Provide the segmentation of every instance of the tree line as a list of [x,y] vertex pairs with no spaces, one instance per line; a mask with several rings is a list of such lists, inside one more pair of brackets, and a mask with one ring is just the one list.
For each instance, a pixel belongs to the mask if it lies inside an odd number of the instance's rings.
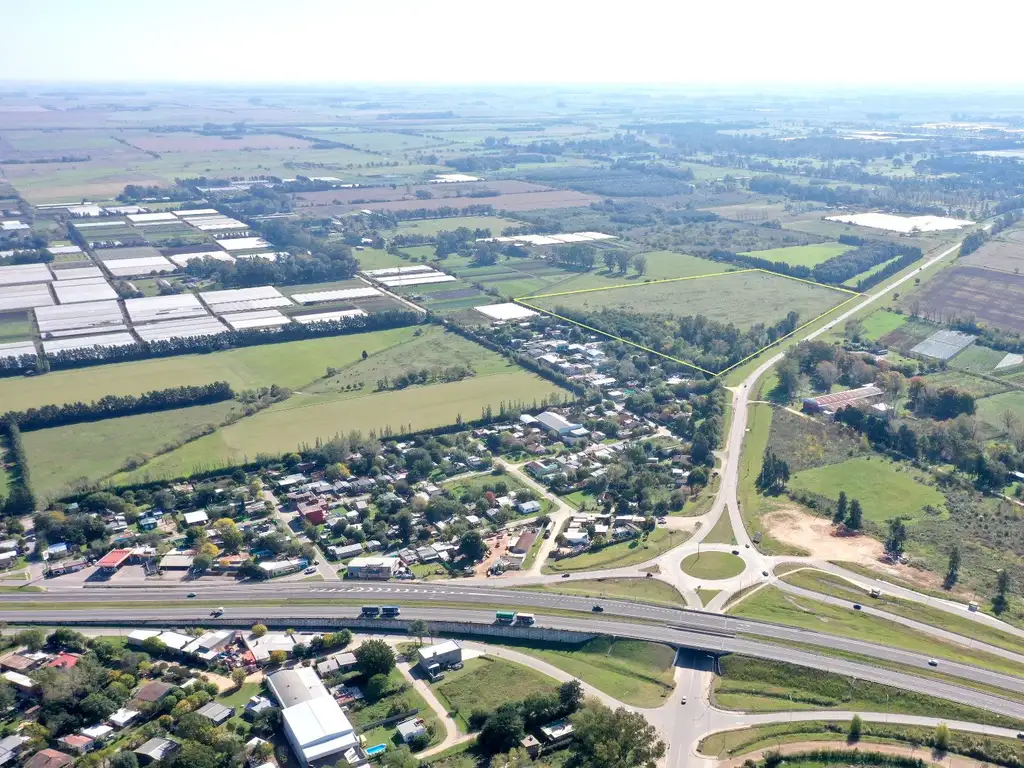
[[233,399],[235,395],[228,382],[220,381],[209,384],[194,386],[183,386],[146,392],[140,395],[108,395],[88,403],[80,401],[58,405],[52,404],[20,411],[8,411],[0,417],[4,422],[14,422],[22,430],[28,431],[136,414],[147,413],[213,403]]

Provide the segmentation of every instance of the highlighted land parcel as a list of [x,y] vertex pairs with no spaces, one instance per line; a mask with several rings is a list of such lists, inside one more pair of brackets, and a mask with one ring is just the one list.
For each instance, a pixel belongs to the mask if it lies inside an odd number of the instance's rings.
[[[679,277],[520,297],[516,302],[535,311],[554,317],[713,377],[722,375],[849,303],[861,294],[854,291],[754,268]],[[791,310],[810,318],[787,334],[719,371],[708,370],[694,362],[669,355],[559,313],[562,308],[586,312],[616,309],[651,314],[701,315],[724,322],[732,322],[738,327],[749,327],[760,322],[769,323],[782,318]]]

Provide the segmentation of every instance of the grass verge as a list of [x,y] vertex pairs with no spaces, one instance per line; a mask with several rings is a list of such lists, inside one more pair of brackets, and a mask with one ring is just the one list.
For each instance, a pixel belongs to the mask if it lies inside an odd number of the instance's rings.
[[740,575],[745,569],[746,565],[742,558],[727,552],[710,551],[712,552],[696,553],[689,555],[682,560],[681,565],[682,570],[692,577],[697,578],[714,580],[725,579]]
[[657,579],[623,578],[601,578],[603,579],[582,580],[564,584],[551,584],[533,585],[516,588],[521,590],[550,592],[562,594],[622,599],[633,601],[673,607],[686,607],[686,602],[680,593],[671,585]]
[[646,537],[609,545],[595,552],[587,552],[580,555],[546,563],[542,569],[543,573],[556,573],[616,568],[639,564],[655,558],[667,551],[684,543],[691,536],[688,532],[664,528],[658,528]]

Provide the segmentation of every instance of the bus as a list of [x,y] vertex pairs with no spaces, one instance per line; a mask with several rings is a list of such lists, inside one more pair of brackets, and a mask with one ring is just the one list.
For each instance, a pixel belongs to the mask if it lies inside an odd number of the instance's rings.
[[496,622],[500,624],[512,624],[516,621],[517,613],[513,611],[498,611],[496,614]]
[[401,611],[399,606],[383,606],[381,610],[384,617],[395,617],[399,616]]
[[517,615],[517,623],[521,625],[528,626],[532,626],[535,622],[535,617],[533,614],[519,613]]
[[381,610],[380,606],[362,606],[361,612],[363,616],[367,616],[374,617],[380,614]]

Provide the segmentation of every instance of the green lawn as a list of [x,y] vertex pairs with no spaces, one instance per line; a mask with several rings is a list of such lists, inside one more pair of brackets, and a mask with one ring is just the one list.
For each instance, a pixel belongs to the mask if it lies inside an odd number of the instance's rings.
[[619,273],[618,269],[608,270],[599,258],[597,269],[583,273],[565,273],[571,277],[559,283],[552,291],[563,292],[601,288],[622,285],[643,285],[645,280],[655,280],[682,277],[690,277],[727,272],[731,266],[672,251],[654,251],[643,254],[646,261],[646,269],[643,275],[638,275],[632,265],[625,275]]
[[1007,353],[978,345],[972,344],[952,358],[949,362],[950,367],[970,372],[983,374],[992,373]]
[[605,579],[571,581],[567,580],[563,583],[525,586],[521,588],[530,591],[544,591],[565,594],[635,601],[678,607],[686,607],[685,601],[680,593],[670,584],[654,578],[609,578]]
[[465,217],[441,218],[402,221],[398,227],[398,234],[407,235],[417,235],[432,238],[442,231],[454,231],[462,226],[472,230],[481,229],[490,229],[492,236],[499,236],[504,229],[512,227],[521,227],[524,222],[517,221],[496,216],[467,216]]
[[981,709],[889,686],[817,670],[811,675],[806,668],[786,663],[727,654],[719,660],[719,671],[712,688],[712,701],[718,708],[748,712],[773,712],[799,710],[883,711],[893,713],[929,716],[1008,727],[1020,727],[1021,721]]
[[3,410],[21,410],[42,405],[94,400],[109,394],[126,395],[184,385],[198,385],[224,380],[239,390],[276,384],[291,388],[299,387],[323,376],[328,366],[342,367],[359,360],[363,351],[373,353],[411,339],[416,329],[408,327],[374,332],[241,348],[201,355],[185,355],[51,372],[44,375],[30,378],[18,377],[0,379],[0,400]]
[[353,254],[357,259],[361,270],[369,270],[394,267],[399,266],[407,266],[414,263],[407,259],[403,259],[399,256],[390,254],[386,250],[376,249],[367,247],[360,251],[354,251]]
[[912,520],[927,515],[923,508],[927,505],[944,511],[944,497],[937,489],[920,481],[925,476],[906,465],[875,456],[853,458],[840,463],[815,468],[796,473],[790,481],[791,489],[816,493],[835,500],[841,491],[845,491],[850,499],[858,498],[863,506],[864,519],[881,525],[894,516]]
[[33,489],[39,499],[48,500],[66,495],[78,488],[95,483],[124,469],[128,461],[141,464],[160,450],[174,446],[219,426],[239,405],[235,400],[212,404],[103,420],[22,433]]
[[714,580],[730,578],[741,574],[745,569],[745,563],[742,558],[730,553],[711,551],[713,552],[693,553],[682,560],[681,567],[684,572],[695,578]]
[[632,640],[618,640],[601,636],[581,646],[562,646],[546,648],[516,647],[519,651],[542,659],[628,705],[640,707],[656,707],[661,705],[674,688],[674,649],[668,645]]
[[767,621],[899,648],[917,653],[981,667],[1016,676],[1021,674],[1020,667],[1011,661],[921,634],[889,620],[813,600],[786,594],[777,588],[769,586],[757,591],[727,612],[732,615]]
[[899,314],[882,309],[872,313],[861,321],[866,338],[877,340],[903,326],[908,320],[906,315]]
[[1002,414],[1008,410],[1017,414],[1018,418],[1024,419],[1024,391],[1015,390],[976,400],[976,419],[982,423],[986,436],[993,437],[1006,435],[1006,429],[1002,422]]
[[466,661],[463,669],[444,673],[446,678],[434,687],[435,692],[448,712],[456,716],[464,731],[469,731],[467,719],[475,711],[492,711],[506,702],[520,702],[531,694],[556,692],[559,684],[556,680],[528,667],[495,657],[483,656]]
[[721,590],[698,589],[696,592],[701,601],[702,605],[705,607],[719,594]]
[[244,722],[242,716],[245,706],[251,697],[261,694],[262,687],[260,683],[252,682],[246,682],[236,689],[231,689],[221,694],[216,697],[216,702],[224,706],[236,709],[232,721],[237,723]]
[[11,312],[7,313],[0,313],[0,344],[21,341],[26,341],[33,338],[32,325],[27,312]]
[[814,267],[831,258],[841,255],[854,248],[855,246],[833,243],[784,247],[766,250],[749,252],[741,254],[747,256],[764,259],[774,262],[783,262],[791,266],[799,266]]
[[[926,605],[902,599],[884,593],[881,597],[868,600],[867,604],[874,608],[936,627],[992,645],[1004,648],[1024,655],[1024,640],[1012,634],[1004,632],[977,621]],[[865,600],[864,590],[837,575],[813,569],[803,569],[783,576],[783,580],[796,586],[842,599],[860,602]]]
[[682,531],[658,528],[644,539],[636,539],[622,542],[605,547],[595,552],[587,552],[581,555],[557,560],[550,560],[543,568],[544,573],[555,573],[617,568],[641,563],[655,558],[667,551],[683,543],[689,538],[689,534]]
[[735,544],[736,540],[732,526],[731,519],[728,510],[724,510],[715,525],[703,540],[705,542],[711,544]]
[[[390,692],[379,700],[363,707],[350,709],[347,715],[352,725],[361,730],[365,725],[388,717],[393,708],[405,711],[418,709],[418,717],[422,718],[428,727],[433,727],[435,734],[431,743],[439,743],[444,737],[444,728],[433,711],[422,697],[405,678],[398,669],[394,667],[388,675],[391,685]],[[396,733],[394,724],[385,728],[376,728],[366,733],[366,743],[371,746],[391,739]]]

